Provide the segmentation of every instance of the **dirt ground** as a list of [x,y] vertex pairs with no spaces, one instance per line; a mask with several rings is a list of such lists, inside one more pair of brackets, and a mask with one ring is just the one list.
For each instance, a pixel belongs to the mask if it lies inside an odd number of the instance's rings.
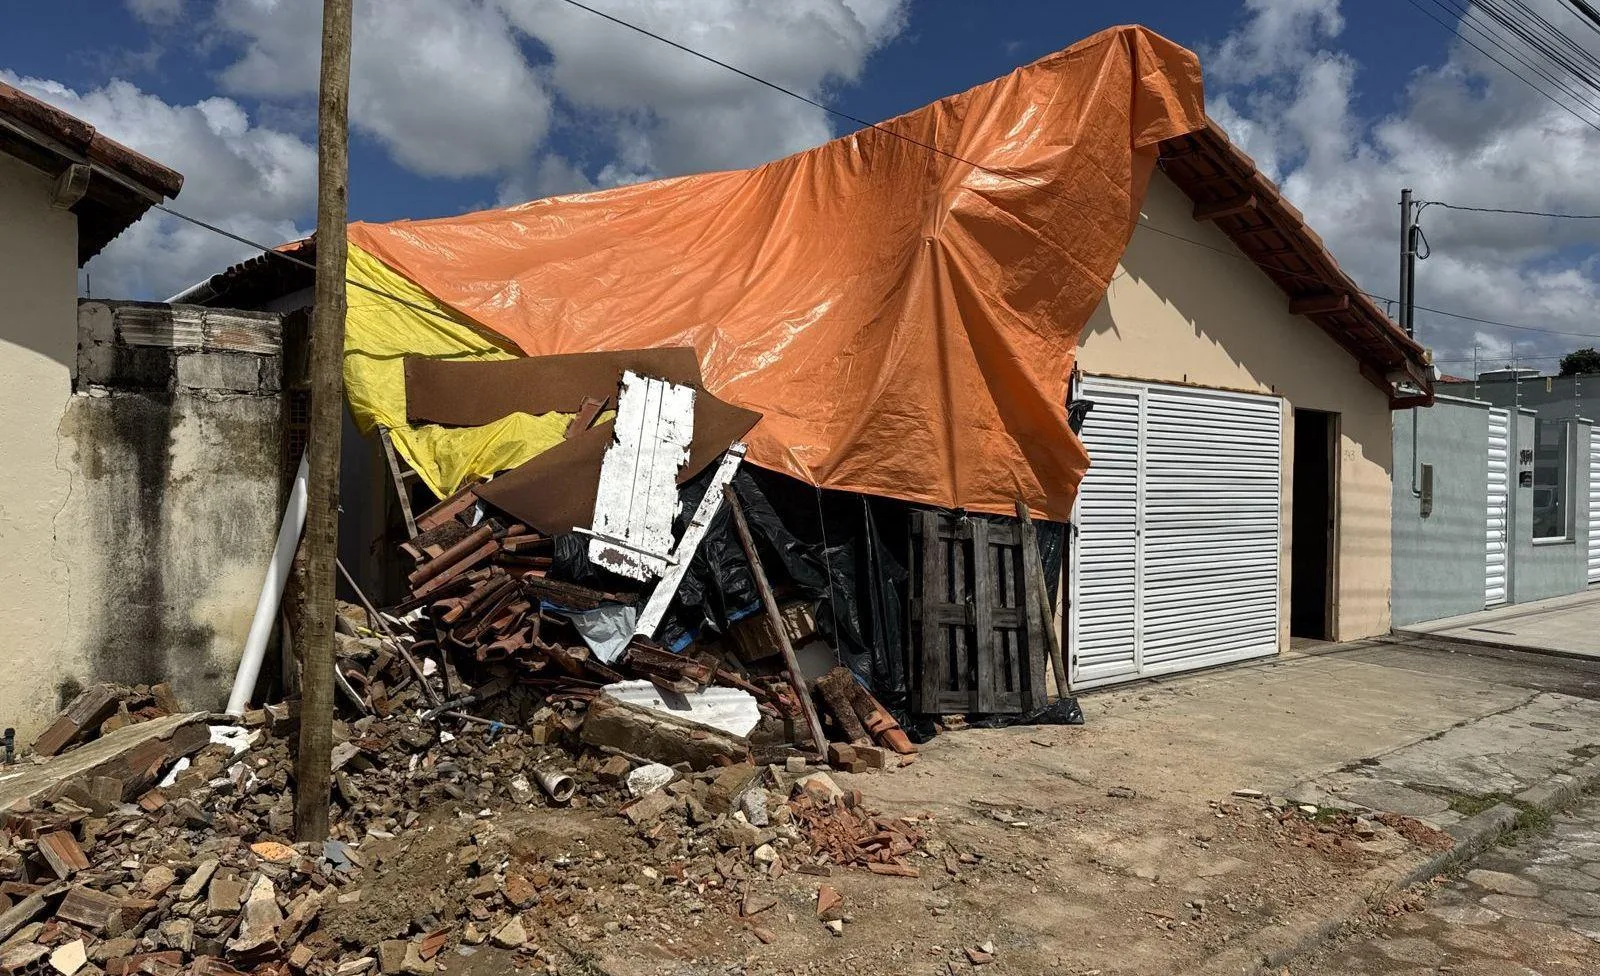
[[[616,813],[602,808],[439,813],[427,825],[367,849],[369,867],[358,899],[347,898],[324,913],[323,929],[339,939],[371,945],[401,933],[412,920],[473,899],[471,875],[506,862],[544,884],[540,901],[522,915],[541,959],[559,971],[638,976],[661,973],[805,974],[847,972],[886,976],[974,970],[967,949],[992,953],[992,973],[1173,973],[1319,899],[1356,890],[1365,872],[1384,859],[1414,855],[1417,848],[1390,829],[1371,824],[1365,842],[1352,833],[1353,818],[1274,813],[1263,800],[1219,796],[1209,801],[1146,795],[1140,788],[1075,771],[1069,757],[1094,750],[1105,729],[1080,728],[963,731],[939,737],[913,766],[887,772],[835,776],[842,787],[861,789],[868,806],[895,816],[927,819],[928,849],[912,858],[921,876],[905,879],[837,868],[829,878],[791,872],[768,879],[737,854],[720,858],[734,880],[706,868],[714,853],[656,849]],[[448,970],[475,974],[504,973],[513,957],[487,945],[467,957],[440,958]],[[843,933],[834,937],[817,918],[818,890],[826,884],[843,895]],[[758,909],[746,924],[740,910]]]
[[[1589,691],[1587,674],[1525,662],[1377,647],[1303,657],[1084,697],[1087,726],[958,731],[940,736],[906,769],[834,777],[886,815],[928,818],[926,850],[906,858],[921,869],[918,878],[884,877],[856,869],[766,878],[738,853],[654,847],[610,808],[496,810],[489,816],[437,814],[427,835],[413,830],[371,850],[360,902],[332,907],[323,926],[354,925],[369,945],[432,899],[469,899],[472,873],[460,846],[472,835],[479,865],[510,857],[551,882],[525,914],[538,959],[559,973],[648,974],[942,974],[978,971],[1025,974],[1154,974],[1194,972],[1225,951],[1259,947],[1263,937],[1375,893],[1371,872],[1420,864],[1438,835],[1412,825],[1356,824],[1324,810],[1287,816],[1262,799],[1234,797],[1234,790],[1286,792],[1303,779],[1350,766],[1522,703],[1533,689]],[[488,976],[508,971],[514,957],[485,945],[470,956],[441,955],[447,970]],[[817,892],[826,885],[843,896],[843,934],[832,936],[816,916]],[[993,960],[977,968],[966,951],[991,949]]]

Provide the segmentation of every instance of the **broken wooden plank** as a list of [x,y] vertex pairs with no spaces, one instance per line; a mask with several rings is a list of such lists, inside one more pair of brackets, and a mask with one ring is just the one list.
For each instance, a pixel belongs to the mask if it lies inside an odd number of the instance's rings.
[[53,756],[89,730],[96,729],[115,712],[119,698],[116,688],[108,683],[97,683],[84,690],[62,711],[55,721],[33,744],[34,753],[41,756]]
[[694,388],[624,371],[619,388],[617,415],[613,423],[615,438],[603,457],[592,528],[582,533],[590,536],[589,560],[620,575],[643,581],[663,575],[671,563],[672,525],[678,510],[677,474],[688,460],[694,425]]

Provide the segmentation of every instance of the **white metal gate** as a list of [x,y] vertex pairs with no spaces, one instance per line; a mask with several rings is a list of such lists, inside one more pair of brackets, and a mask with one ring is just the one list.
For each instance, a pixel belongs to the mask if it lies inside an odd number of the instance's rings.
[[1083,394],[1095,403],[1082,432],[1092,463],[1080,492],[1069,642],[1073,688],[1083,688],[1141,677],[1182,671],[1277,653],[1278,646],[1282,457],[1282,401],[1273,397],[1088,377]]
[[1485,605],[1491,607],[1508,602],[1508,564],[1510,480],[1510,411],[1503,409],[1490,409],[1488,413],[1486,558]]
[[1589,584],[1600,583],[1600,429],[1591,428],[1589,443],[1588,496],[1587,577]]

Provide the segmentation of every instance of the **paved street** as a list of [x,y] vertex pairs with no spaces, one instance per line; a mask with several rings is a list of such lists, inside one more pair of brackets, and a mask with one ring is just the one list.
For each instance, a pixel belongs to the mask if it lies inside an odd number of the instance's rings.
[[1388,920],[1377,932],[1356,936],[1293,968],[1291,972],[1332,976],[1405,976],[1448,973],[1454,976],[1497,976],[1507,974],[1550,976],[1587,976],[1600,970],[1600,797],[1591,796],[1581,808],[1554,818],[1549,833],[1485,854],[1464,877],[1450,882],[1430,898],[1427,909]]

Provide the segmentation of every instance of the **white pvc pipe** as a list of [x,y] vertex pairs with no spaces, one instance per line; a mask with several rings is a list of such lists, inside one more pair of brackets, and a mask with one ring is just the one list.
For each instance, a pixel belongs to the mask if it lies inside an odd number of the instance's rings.
[[243,716],[258,679],[268,642],[307,516],[308,460],[303,454],[280,527],[274,552],[265,577],[243,653],[226,708],[228,715]]

